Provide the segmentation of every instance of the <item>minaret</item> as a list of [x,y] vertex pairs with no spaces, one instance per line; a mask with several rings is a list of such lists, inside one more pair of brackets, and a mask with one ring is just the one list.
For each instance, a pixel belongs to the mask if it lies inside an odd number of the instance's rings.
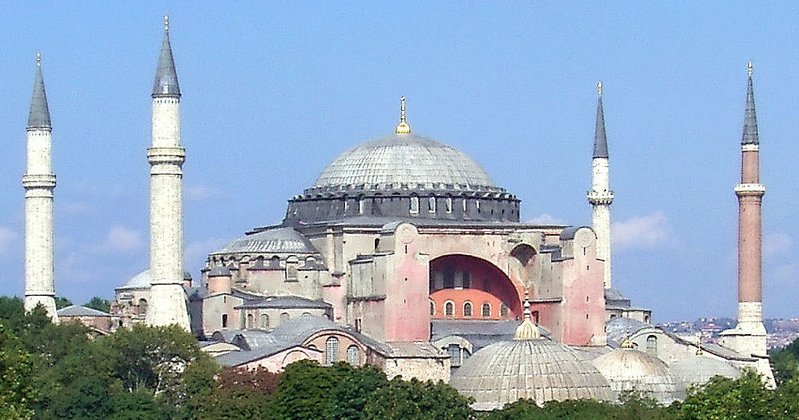
[[742,156],[741,183],[735,186],[739,207],[738,254],[738,324],[734,329],[723,332],[722,343],[735,350],[746,355],[767,356],[766,333],[762,320],[761,243],[761,205],[766,187],[759,181],[759,143],[752,78],[752,63],[748,62],[748,81],[745,116],[741,145]]
[[592,190],[587,193],[588,202],[592,205],[592,226],[597,236],[597,258],[604,260],[604,273],[603,280],[605,289],[612,288],[611,273],[610,211],[610,206],[613,201],[614,196],[609,186],[609,158],[604,117],[602,98],[603,85],[601,81],[597,84],[598,97],[592,165]]
[[182,165],[185,160],[185,152],[180,143],[180,122],[179,109],[181,96],[169,38],[168,17],[164,17],[164,35],[152,95],[152,147],[148,149],[148,160],[151,166],[150,211],[150,257],[151,295],[146,320],[148,325],[155,326],[177,324],[189,331],[190,326],[187,309],[185,292],[183,288],[183,210]]
[[52,141],[51,134],[52,128],[41,68],[41,54],[36,55],[36,69],[31,106],[27,126],[27,170],[21,181],[25,191],[25,297],[24,304],[26,311],[30,311],[39,304],[43,306],[54,322],[58,322],[54,297],[55,293],[54,276],[53,191],[56,185],[56,178],[52,169]]

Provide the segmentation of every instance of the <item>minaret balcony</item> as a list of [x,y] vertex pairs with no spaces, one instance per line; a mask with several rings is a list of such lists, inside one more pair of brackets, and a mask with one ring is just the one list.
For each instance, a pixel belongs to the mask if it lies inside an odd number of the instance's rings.
[[764,184],[754,183],[746,183],[742,184],[737,184],[734,189],[737,196],[742,196],[757,195],[761,196],[765,194],[766,188]]
[[587,197],[590,204],[595,205],[607,205],[611,204],[614,198],[614,195],[612,191],[604,191],[600,192],[596,191],[590,191],[587,193]]

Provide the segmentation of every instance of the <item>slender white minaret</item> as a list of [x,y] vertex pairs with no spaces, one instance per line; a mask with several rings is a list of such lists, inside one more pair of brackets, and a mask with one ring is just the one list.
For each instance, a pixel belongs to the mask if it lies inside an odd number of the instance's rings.
[[25,296],[24,305],[27,312],[41,303],[54,322],[58,322],[54,297],[55,293],[54,276],[53,191],[56,185],[56,178],[52,169],[52,141],[51,134],[52,128],[41,68],[41,54],[36,55],[36,71],[31,105],[27,127],[27,165],[26,172],[22,179],[22,184],[25,190]]
[[177,324],[189,331],[190,326],[183,283],[183,212],[182,165],[185,160],[185,152],[180,143],[180,91],[169,38],[168,17],[164,17],[164,35],[152,95],[152,147],[148,149],[148,160],[151,166],[150,217],[150,257],[151,295],[146,320],[147,324],[155,326]]
[[603,280],[604,286],[607,290],[612,287],[611,274],[610,208],[614,196],[609,186],[609,158],[602,100],[602,93],[603,85],[601,81],[597,83],[598,96],[592,167],[592,190],[587,193],[588,200],[592,207],[592,226],[597,236],[597,258],[604,260],[604,273]]

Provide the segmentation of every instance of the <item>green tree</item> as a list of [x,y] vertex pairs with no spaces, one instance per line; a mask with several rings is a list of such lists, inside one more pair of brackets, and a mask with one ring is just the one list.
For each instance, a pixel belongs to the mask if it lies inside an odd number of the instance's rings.
[[797,339],[784,348],[774,351],[770,355],[771,362],[775,375],[775,379],[778,384],[784,383],[796,378],[799,378],[799,339]]
[[225,368],[218,372],[215,389],[212,395],[206,397],[199,401],[199,405],[194,412],[198,418],[228,419],[251,418],[272,418],[269,402],[277,389],[281,375],[269,372],[265,369],[245,370],[230,368]]
[[62,309],[69,306],[73,305],[73,304],[68,298],[59,296],[54,297],[55,301],[56,309]]
[[747,370],[740,378],[736,379],[723,378],[718,376],[713,378],[706,384],[700,387],[689,390],[688,396],[680,406],[679,417],[685,419],[766,419],[783,418],[779,412],[779,404],[773,391],[766,389],[761,377],[751,370]]
[[388,385],[388,381],[383,371],[373,366],[366,366],[359,368],[355,368],[348,364],[342,362],[336,364],[332,367],[336,383],[332,391],[325,417],[332,419],[367,419],[363,409],[376,390]]
[[34,369],[30,354],[26,352],[18,339],[0,321],[0,418],[17,419],[27,419],[32,417],[33,413],[32,405],[35,399],[34,376]]
[[278,389],[269,407],[275,417],[282,419],[302,419],[323,418],[324,410],[328,407],[331,394],[336,385],[336,379],[333,370],[320,366],[317,362],[308,360],[301,360],[285,367]]
[[108,300],[96,296],[91,298],[88,302],[83,305],[85,307],[95,309],[104,312],[109,313],[111,304]]
[[367,418],[377,418],[390,420],[397,419],[470,419],[474,414],[470,406],[473,400],[460,394],[452,387],[440,381],[436,383],[430,381],[422,382],[414,378],[407,382],[399,377],[395,377],[385,386],[378,389],[372,393],[364,408],[364,412]]

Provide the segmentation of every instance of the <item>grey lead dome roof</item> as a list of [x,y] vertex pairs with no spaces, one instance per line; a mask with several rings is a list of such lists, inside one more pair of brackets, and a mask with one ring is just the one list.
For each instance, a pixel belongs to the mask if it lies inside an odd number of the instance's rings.
[[475,398],[475,403],[471,406],[478,410],[490,410],[502,408],[506,404],[525,398],[534,399],[538,405],[550,400],[591,399],[610,401],[613,397],[610,387],[600,372],[573,348],[544,339],[500,341],[481,349],[465,360],[463,364],[452,376],[450,384],[463,394]]
[[429,185],[446,184],[473,187],[495,187],[489,175],[473,160],[457,149],[430,139],[412,134],[393,134],[386,137],[361,144],[343,153],[327,166],[315,182],[313,187],[353,186],[375,184],[390,184],[395,183]]

